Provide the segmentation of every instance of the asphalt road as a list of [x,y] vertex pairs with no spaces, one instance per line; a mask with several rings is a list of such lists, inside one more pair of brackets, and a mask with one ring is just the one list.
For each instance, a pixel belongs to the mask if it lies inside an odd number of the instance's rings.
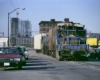
[[21,70],[17,70],[17,68],[9,68],[5,70],[1,69],[0,70],[0,80],[100,80],[100,63],[95,61],[96,62],[91,61],[85,62],[77,62],[69,61],[71,62],[63,61],[60,62],[53,58],[45,55],[40,54],[36,54],[35,52],[31,50],[30,52],[29,50],[30,58],[27,62],[27,65],[22,67],[24,68]]

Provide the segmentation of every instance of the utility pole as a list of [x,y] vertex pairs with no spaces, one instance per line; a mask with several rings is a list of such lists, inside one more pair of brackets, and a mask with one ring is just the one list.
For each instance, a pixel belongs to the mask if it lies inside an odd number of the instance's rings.
[[8,12],[8,48],[9,46],[9,15],[15,11],[19,9],[25,10],[25,8],[18,8],[14,9],[12,12]]

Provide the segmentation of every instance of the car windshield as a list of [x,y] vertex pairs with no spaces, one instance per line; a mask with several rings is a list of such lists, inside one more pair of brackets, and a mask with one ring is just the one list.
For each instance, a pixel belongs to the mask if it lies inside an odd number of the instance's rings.
[[7,54],[8,53],[13,54],[20,53],[20,50],[17,48],[0,48],[0,54]]

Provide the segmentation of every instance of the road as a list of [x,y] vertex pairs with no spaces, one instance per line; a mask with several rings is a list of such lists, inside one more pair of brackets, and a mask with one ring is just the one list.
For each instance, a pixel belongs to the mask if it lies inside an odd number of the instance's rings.
[[55,59],[51,57],[41,54],[36,54],[33,50],[29,51],[30,57],[31,58],[27,61],[27,65],[22,67],[24,68],[21,70],[17,70],[17,68],[9,68],[5,70],[1,69],[0,70],[0,80],[100,80],[100,63],[98,62],[91,62],[93,61],[85,62],[78,62],[68,61],[70,62],[64,61],[58,61]]

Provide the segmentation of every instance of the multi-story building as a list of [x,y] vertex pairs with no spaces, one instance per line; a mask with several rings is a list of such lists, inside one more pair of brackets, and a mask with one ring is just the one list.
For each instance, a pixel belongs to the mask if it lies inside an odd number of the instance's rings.
[[55,26],[59,23],[63,23],[68,22],[76,24],[80,24],[81,25],[80,23],[75,23],[71,21],[69,21],[69,18],[65,18],[64,21],[55,21],[55,19],[51,19],[50,21],[41,21],[39,24],[39,32],[42,33],[48,33],[48,32],[50,28]]
[[[25,38],[27,38],[29,41],[31,40],[31,31],[32,29],[31,29],[31,24],[30,21],[27,20],[20,20],[18,18],[13,18],[11,19],[11,40],[10,41],[11,41],[11,44],[16,45],[19,44],[18,39],[20,41],[20,44],[30,44],[30,42],[29,43],[25,43],[26,39]],[[24,41],[22,40],[25,39]],[[30,39],[30,40],[29,39]],[[23,43],[24,42],[24,43]]]
[[49,31],[49,29],[58,23],[63,22],[61,21],[55,21],[55,19],[51,19],[50,21],[41,21],[39,24],[39,29],[40,27],[39,32],[41,33],[45,33]]
[[10,38],[10,42],[12,45],[16,45],[16,37],[18,37],[18,29],[19,25],[18,27],[19,23],[19,18],[11,18],[11,33]]
[[26,20],[21,20],[19,26],[18,38],[19,37],[31,37],[32,33],[31,35],[31,25],[30,21]]
[[31,22],[27,20],[20,20],[17,18],[12,18],[11,21],[11,36],[22,37],[31,37]]
[[19,18],[12,18],[11,21],[11,37],[17,37],[18,35],[18,29],[19,25],[18,27],[19,23]]

